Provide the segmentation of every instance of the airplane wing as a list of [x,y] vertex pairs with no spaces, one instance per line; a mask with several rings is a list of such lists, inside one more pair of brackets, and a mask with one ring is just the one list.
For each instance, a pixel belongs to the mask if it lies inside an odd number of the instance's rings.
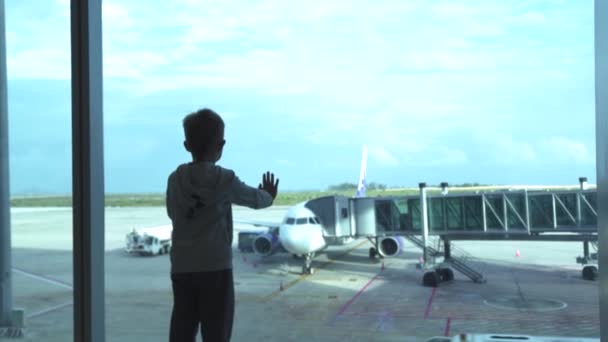
[[254,220],[233,220],[234,223],[245,224],[254,225],[252,226],[259,227],[265,227],[271,229],[278,229],[281,223],[279,222],[258,221]]

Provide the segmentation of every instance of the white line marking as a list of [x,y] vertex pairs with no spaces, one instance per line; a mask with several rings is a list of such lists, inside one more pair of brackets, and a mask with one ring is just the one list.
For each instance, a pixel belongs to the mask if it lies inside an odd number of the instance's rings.
[[54,311],[58,310],[65,307],[70,306],[74,303],[71,302],[68,302],[61,304],[42,310],[31,314],[26,317],[28,319],[34,318],[45,314]]
[[39,275],[20,269],[13,267],[13,271],[35,279],[43,281],[52,284],[68,289],[73,290],[73,288],[71,284],[64,283],[64,282]]

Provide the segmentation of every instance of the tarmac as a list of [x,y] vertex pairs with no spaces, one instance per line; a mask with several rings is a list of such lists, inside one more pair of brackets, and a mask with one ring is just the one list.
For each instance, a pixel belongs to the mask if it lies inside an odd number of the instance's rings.
[[[469,264],[483,273],[488,282],[481,284],[475,283],[456,271],[454,280],[434,288],[422,287],[423,271],[416,267],[422,252],[409,242],[399,257],[371,260],[368,255],[369,241],[361,239],[344,246],[331,247],[317,254],[313,262],[315,273],[308,276],[300,275],[302,260],[285,253],[264,257],[237,251],[237,231],[261,229],[236,223],[233,260],[236,292],[236,310],[232,341],[422,341],[434,336],[450,336],[461,333],[479,333],[583,337],[600,338],[598,283],[581,279],[581,265],[575,264],[575,258],[583,253],[581,242],[455,241],[455,255],[464,250],[473,256]],[[26,325],[23,341],[73,341],[72,270],[72,217],[70,208],[13,208],[11,212],[12,229],[13,285],[14,307],[25,309]],[[169,223],[163,207],[142,208],[107,208],[105,241],[106,341],[167,341],[172,303],[169,256],[165,255],[148,257],[129,255],[124,251],[125,236],[131,229]],[[287,207],[274,207],[257,211],[235,206],[234,220],[281,221]]]

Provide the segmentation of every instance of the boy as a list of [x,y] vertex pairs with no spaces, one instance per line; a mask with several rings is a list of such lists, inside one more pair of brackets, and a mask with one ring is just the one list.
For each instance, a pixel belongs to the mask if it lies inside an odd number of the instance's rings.
[[192,155],[192,162],[180,165],[169,177],[166,198],[167,213],[172,222],[171,276],[174,302],[171,320],[170,342],[195,342],[199,322],[201,326],[201,334],[205,342],[230,341],[234,312],[234,291],[232,267],[232,242],[233,238],[232,203],[257,209],[270,206],[276,196],[279,182],[272,173],[266,172],[257,189],[241,182],[234,172],[216,165],[222,154],[224,143],[224,122],[218,114],[209,109],[202,109],[185,117],[183,121],[185,136],[184,146]]

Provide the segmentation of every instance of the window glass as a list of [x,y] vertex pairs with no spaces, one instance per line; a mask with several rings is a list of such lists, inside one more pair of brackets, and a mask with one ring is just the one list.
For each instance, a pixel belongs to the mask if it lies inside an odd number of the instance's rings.
[[[498,236],[580,233],[596,224],[593,45],[593,6],[583,1],[367,1],[345,4],[339,1],[283,2],[273,0],[229,2],[103,0],[104,139],[106,205],[106,322],[108,339],[166,340],[173,306],[170,244],[163,244],[173,231],[164,203],[169,174],[194,158],[184,147],[183,116],[205,106],[215,110],[224,118],[226,143],[217,164],[233,171],[246,184],[257,187],[267,169],[282,180],[273,207],[259,210],[233,205],[234,235],[233,267],[237,300],[233,340],[307,340],[312,327],[325,340],[424,339],[466,331],[502,334],[599,337],[598,292],[592,269],[576,263],[576,258],[595,267],[596,244],[579,241],[533,241],[520,238],[501,240]],[[13,289],[15,306],[24,307],[30,334],[63,341],[72,337],[70,75],[69,0],[49,1],[6,1],[13,250]],[[367,201],[337,212],[334,205],[320,205],[312,211],[326,223],[326,247],[318,241],[311,267],[332,272],[310,272],[303,258],[288,258],[290,244],[260,239],[258,247],[271,251],[267,257],[235,250],[239,240],[278,226],[277,222],[306,224],[311,218],[284,218],[290,206],[330,194],[354,197],[359,176],[365,176]],[[424,222],[418,182],[428,184],[427,219],[430,234],[428,252],[445,255],[441,234],[451,240],[449,269],[430,274],[416,266],[425,261],[420,244]],[[352,234],[349,215],[356,215],[356,229],[377,229],[379,245]],[[259,328],[259,311],[288,330]],[[131,250],[130,241],[145,242],[144,230],[158,243]],[[578,176],[588,176],[589,191],[578,193]],[[447,281],[436,288],[426,287],[424,278]],[[438,183],[449,181],[449,193],[441,195]]]
[[[12,261],[11,280],[13,309],[22,309],[25,326],[25,339],[43,337],[48,340],[69,341],[73,339],[73,258],[71,180],[72,163],[71,158],[71,108],[70,27],[69,6],[63,6],[54,1],[5,1],[2,7],[5,12],[7,76],[8,80],[8,104],[11,217],[11,253]],[[0,337],[12,337],[5,334],[6,329],[0,329]]]

